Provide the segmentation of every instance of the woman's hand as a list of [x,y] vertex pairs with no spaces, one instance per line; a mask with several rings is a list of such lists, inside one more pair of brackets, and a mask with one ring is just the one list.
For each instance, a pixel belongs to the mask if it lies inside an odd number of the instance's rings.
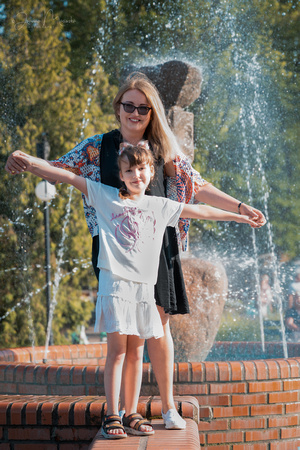
[[240,211],[242,215],[245,215],[255,223],[257,225],[254,227],[258,228],[264,225],[265,225],[266,221],[265,217],[262,212],[246,204],[242,203],[240,207]]
[[236,214],[234,215],[236,216],[234,219],[235,222],[239,223],[243,223],[248,224],[253,228],[259,228],[263,225],[264,225],[263,223],[261,224],[256,221],[253,217],[251,219],[248,215]]
[[28,165],[30,156],[23,152],[19,150],[13,152],[8,158],[5,166],[5,170],[9,173],[13,175],[19,174],[24,172],[28,169]]

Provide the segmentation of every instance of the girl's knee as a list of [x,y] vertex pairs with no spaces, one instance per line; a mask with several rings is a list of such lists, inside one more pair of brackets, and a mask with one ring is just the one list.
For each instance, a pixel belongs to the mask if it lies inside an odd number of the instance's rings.
[[125,357],[126,351],[126,341],[120,340],[119,341],[118,336],[110,335],[108,338],[107,353],[106,362],[108,361],[123,362]]
[[115,351],[108,353],[106,359],[106,364],[114,363],[119,364],[123,364],[125,357],[125,352],[120,352]]
[[132,362],[134,362],[142,360],[143,356],[144,348],[144,340],[142,340],[134,336],[130,340],[129,338],[126,353],[126,360]]
[[137,348],[135,349],[128,349],[126,353],[126,358],[127,362],[131,363],[138,362],[142,361],[143,357],[143,349]]

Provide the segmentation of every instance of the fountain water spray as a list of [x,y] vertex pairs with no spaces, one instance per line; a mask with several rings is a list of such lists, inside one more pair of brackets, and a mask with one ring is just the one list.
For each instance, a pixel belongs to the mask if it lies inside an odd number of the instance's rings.
[[47,359],[48,348],[50,340],[52,328],[52,324],[54,311],[57,303],[57,294],[62,276],[61,268],[63,263],[64,245],[65,239],[67,235],[66,230],[69,222],[71,209],[71,202],[72,198],[73,186],[69,186],[69,195],[65,218],[64,218],[61,241],[59,246],[57,264],[57,268],[54,279],[52,296],[50,305],[49,314],[49,320],[48,318],[46,337],[44,358],[43,362],[46,363]]
[[[273,240],[273,235],[268,210],[268,205],[269,189],[262,159],[262,137],[258,129],[258,121],[264,114],[263,109],[264,103],[262,98],[258,94],[258,78],[261,70],[254,56],[252,63],[248,65],[248,69],[246,72],[247,81],[253,89],[253,97],[251,102],[249,102],[247,111],[243,105],[239,117],[241,125],[243,140],[243,154],[245,165],[245,173],[249,195],[250,204],[253,204],[253,198],[251,182],[251,169],[249,164],[250,154],[249,146],[247,142],[246,129],[250,126],[252,130],[255,130],[254,136],[256,136],[252,141],[252,150],[254,146],[257,169],[261,177],[261,183],[262,197],[264,205],[264,210],[267,222],[268,249],[271,254],[272,271],[274,278],[274,284],[280,320],[280,328],[284,353],[284,357],[288,358],[287,346],[283,316],[283,308],[282,293],[278,273],[278,267]],[[255,273],[257,293],[259,305],[259,315],[261,334],[262,348],[265,352],[265,341],[261,299],[258,259],[258,255],[256,237],[254,228],[252,230],[252,240],[255,259]]]
[[[61,279],[62,279],[62,266],[64,262],[63,255],[64,257],[64,245],[65,239],[67,235],[67,227],[69,222],[71,210],[72,193],[74,189],[72,185],[69,188],[69,196],[68,203],[66,209],[66,214],[64,218],[63,224],[62,235],[61,240],[59,246],[56,270],[54,277],[53,289],[49,312],[49,317],[47,325],[46,339],[45,344],[44,363],[48,362],[47,361],[47,356],[50,340],[52,328],[52,324],[54,312],[57,302],[57,295]],[[93,75],[95,75],[99,69],[99,63],[100,57],[98,51],[96,51],[97,57],[92,72],[92,76],[89,83],[87,103],[82,118],[80,129],[80,140],[84,140],[84,131],[89,121],[89,119],[85,117],[89,110],[91,104],[93,91],[94,89],[95,83]]]

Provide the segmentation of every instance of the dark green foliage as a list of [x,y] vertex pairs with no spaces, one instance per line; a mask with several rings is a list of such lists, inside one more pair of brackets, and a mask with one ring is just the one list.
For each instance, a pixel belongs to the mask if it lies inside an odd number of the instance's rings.
[[[52,14],[48,3],[36,1],[27,2],[14,1],[5,3],[4,31],[0,39],[1,124],[0,122],[2,187],[0,195],[2,233],[0,240],[2,260],[0,275],[1,296],[0,317],[11,311],[5,319],[0,321],[0,346],[45,344],[46,304],[45,291],[43,206],[35,196],[34,189],[39,180],[29,174],[13,177],[4,172],[4,164],[9,153],[18,148],[31,154],[36,154],[36,144],[42,133],[46,132],[51,148],[50,158],[56,158],[72,148],[85,134],[90,135],[107,131],[113,127],[115,120],[110,107],[115,87],[109,86],[107,78],[97,61],[87,66],[79,79],[72,75],[70,61],[71,47],[64,35],[64,24]],[[76,330],[78,325],[88,323],[94,305],[80,300],[80,290],[91,286],[95,288],[97,284],[89,264],[91,241],[82,211],[80,193],[73,193],[70,224],[66,230],[67,235],[62,267],[58,268],[59,252],[69,193],[67,187],[58,186],[57,190],[62,194],[50,204],[51,262],[52,280],[59,269],[63,280],[57,299],[59,306],[54,322],[54,342],[60,341],[60,329]],[[65,276],[79,265],[77,277]],[[70,315],[70,309],[78,312]]]

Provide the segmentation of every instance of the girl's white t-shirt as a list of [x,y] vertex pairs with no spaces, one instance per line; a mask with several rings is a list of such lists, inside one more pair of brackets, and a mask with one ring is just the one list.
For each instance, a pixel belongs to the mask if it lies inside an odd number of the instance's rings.
[[176,226],[184,205],[166,198],[144,195],[140,201],[119,198],[119,189],[86,179],[88,192],[87,203],[95,208],[99,227],[99,241],[100,247],[98,259],[98,268],[109,270],[115,275],[132,281],[155,284],[157,279],[160,252],[164,233],[167,226]]

